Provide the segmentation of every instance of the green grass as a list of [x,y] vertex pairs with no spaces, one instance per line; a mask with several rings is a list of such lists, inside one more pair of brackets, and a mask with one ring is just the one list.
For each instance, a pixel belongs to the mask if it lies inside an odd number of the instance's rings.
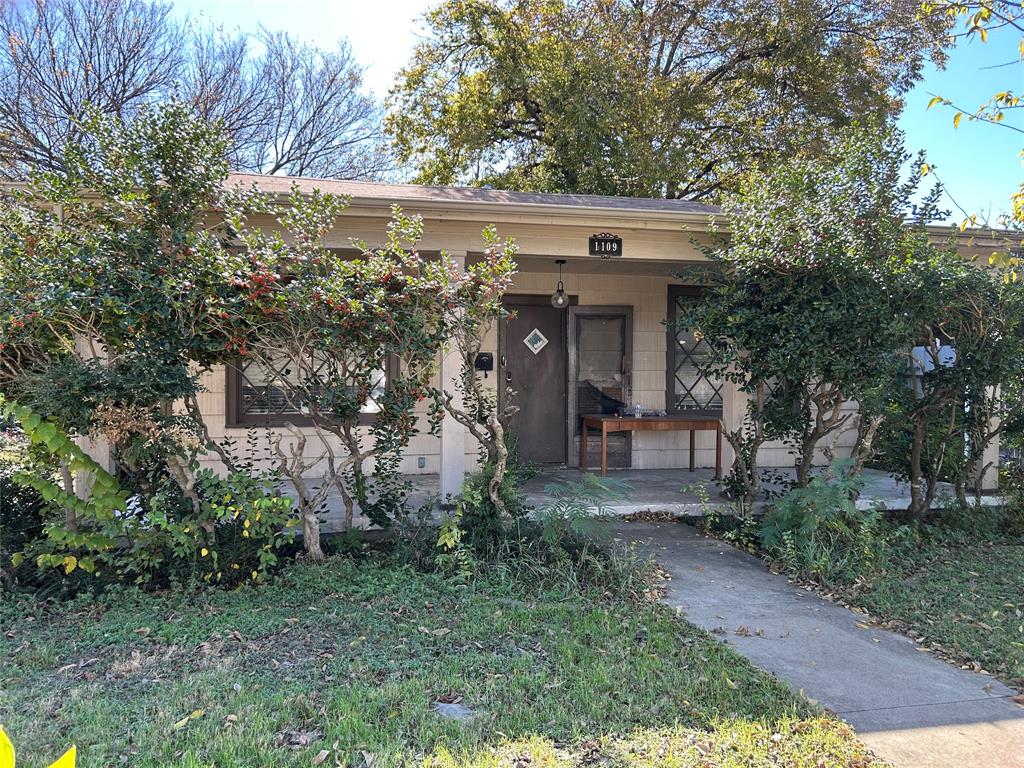
[[[323,765],[547,765],[864,766],[873,764],[846,725],[817,714],[780,684],[660,605],[538,594],[485,577],[468,586],[440,576],[374,563],[336,559],[321,567],[296,564],[274,584],[232,592],[148,595],[125,591],[98,604],[40,608],[29,603],[0,607],[0,720],[19,748],[22,768],[45,765],[73,741],[79,746],[79,766],[311,766],[320,755]],[[459,699],[478,713],[468,722],[447,721],[430,709],[437,699]]]
[[875,615],[893,623],[895,627],[920,638],[925,645],[934,646],[959,663],[983,668],[1019,688],[1024,688],[1024,544],[995,541],[969,544],[937,544],[918,557],[913,565],[892,570],[883,576],[868,590],[857,595],[853,600]]

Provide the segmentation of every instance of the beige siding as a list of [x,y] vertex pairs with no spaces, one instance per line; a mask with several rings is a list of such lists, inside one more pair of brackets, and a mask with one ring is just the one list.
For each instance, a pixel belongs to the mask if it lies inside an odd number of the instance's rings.
[[[664,221],[612,220],[597,223],[535,216],[446,216],[435,212],[426,214],[423,252],[445,249],[456,253],[479,253],[483,246],[480,230],[488,221],[496,224],[501,235],[515,238],[520,248],[520,269],[511,293],[549,295],[558,279],[555,257],[569,258],[563,276],[566,291],[576,297],[580,306],[625,305],[633,307],[633,401],[652,409],[666,408],[666,320],[668,285],[687,281],[672,275],[704,260],[692,241],[695,234],[678,223]],[[688,466],[688,434],[680,432],[646,432],[633,436],[632,466],[638,469]],[[247,429],[226,427],[225,374],[220,367],[205,375],[200,403],[213,439],[233,438],[239,446],[245,445]],[[329,246],[350,247],[352,239],[363,239],[372,246],[382,240],[387,220],[376,212],[348,211],[339,218],[339,228],[329,236]],[[400,466],[402,473],[438,473],[441,454],[440,438],[421,433],[412,439]],[[601,230],[614,231],[624,239],[626,256],[606,262],[586,255],[587,236]],[[764,447],[760,458],[764,466],[792,466],[792,457],[786,447],[774,443]],[[704,432],[697,435],[696,465],[711,468],[715,457],[714,435]],[[478,454],[476,443],[467,435],[464,448],[469,468],[475,466]],[[313,459],[323,452],[313,430],[308,429],[307,455]],[[497,354],[497,328],[490,329],[483,350]],[[268,430],[258,428],[256,435],[264,453],[268,453]],[[838,452],[847,451],[853,437],[851,432],[839,442]],[[421,408],[421,427],[427,429],[426,407]],[[487,386],[497,386],[496,372],[488,377]],[[204,459],[212,467],[220,464],[214,456]],[[291,437],[284,437],[284,446],[290,445]],[[260,224],[272,226],[270,219]]]
[[[581,306],[622,305],[633,306],[633,401],[652,409],[666,408],[666,318],[668,285],[679,280],[664,276],[636,275],[563,274],[566,291],[577,298]],[[632,466],[639,469],[682,467],[688,466],[688,434],[683,432],[647,432],[634,434]],[[200,404],[212,436],[219,440],[229,435],[240,446],[246,442],[248,429],[226,427],[224,370],[219,367],[203,377],[202,383],[206,391],[200,396]],[[438,473],[441,447],[439,438],[429,434],[418,434],[412,439],[401,464],[401,472],[411,474]],[[558,279],[557,272],[530,271],[518,274],[511,293],[548,295]],[[789,467],[794,463],[791,451],[779,442],[765,444],[758,456],[763,467]],[[703,432],[696,435],[696,464],[700,467],[714,467],[715,443],[712,433]],[[848,456],[856,434],[850,428],[836,443],[837,456]],[[322,450],[313,430],[305,429],[309,439],[306,451],[311,458],[319,456]],[[465,449],[468,467],[475,466],[478,454],[477,446],[471,437],[466,439]],[[491,328],[482,348],[497,355],[497,328]],[[264,428],[254,431],[264,453],[269,439]],[[421,407],[421,430],[427,430],[426,405]],[[487,379],[488,386],[497,386],[497,376],[493,372]],[[220,465],[214,455],[205,460],[211,467]],[[825,463],[825,456],[819,451],[817,463]],[[292,438],[286,437],[282,445],[289,446]],[[425,466],[419,467],[421,457]]]

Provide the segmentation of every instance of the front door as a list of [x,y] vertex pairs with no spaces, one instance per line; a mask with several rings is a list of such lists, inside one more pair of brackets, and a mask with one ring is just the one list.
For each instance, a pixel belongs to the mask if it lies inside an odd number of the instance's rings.
[[501,322],[499,333],[499,389],[501,405],[505,404],[510,396],[519,410],[511,417],[510,428],[519,461],[538,464],[565,464],[567,457],[567,310],[552,307],[548,296],[510,296],[505,298],[505,306],[513,314]]

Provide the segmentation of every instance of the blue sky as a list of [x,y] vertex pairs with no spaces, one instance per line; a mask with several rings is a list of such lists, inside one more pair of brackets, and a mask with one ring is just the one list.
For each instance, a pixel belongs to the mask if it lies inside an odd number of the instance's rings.
[[[1009,32],[992,33],[987,43],[967,42],[952,52],[944,72],[929,65],[924,78],[907,96],[901,123],[909,150],[926,149],[929,162],[960,205],[971,212],[994,218],[1009,208],[1009,196],[1018,188],[1024,175],[1018,154],[1024,144],[1024,135],[1008,129],[963,120],[957,130],[952,126],[953,111],[943,107],[926,108],[932,93],[941,95],[972,111],[996,91],[1024,92],[1021,81],[1024,70],[1018,60],[1016,35]],[[178,0],[175,4],[181,14],[236,30],[255,31],[261,24],[271,30],[286,30],[300,39],[331,49],[340,38],[348,38],[358,61],[364,66],[367,88],[383,96],[423,30],[419,18],[436,0],[217,0]],[[1024,128],[1024,121],[1016,117],[1007,120]],[[954,209],[953,220],[963,217]]]

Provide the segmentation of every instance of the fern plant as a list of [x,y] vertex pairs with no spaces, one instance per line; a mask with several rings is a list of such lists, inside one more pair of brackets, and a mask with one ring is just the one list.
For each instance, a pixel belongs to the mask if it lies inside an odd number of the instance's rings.
[[863,483],[859,476],[850,475],[848,462],[835,462],[831,480],[821,476],[814,476],[805,487],[795,487],[781,497],[765,515],[761,523],[759,534],[761,547],[766,556],[789,573],[817,579],[827,584],[853,581],[869,573],[881,559],[886,543],[881,530],[882,516],[876,509],[859,510],[855,501]]

